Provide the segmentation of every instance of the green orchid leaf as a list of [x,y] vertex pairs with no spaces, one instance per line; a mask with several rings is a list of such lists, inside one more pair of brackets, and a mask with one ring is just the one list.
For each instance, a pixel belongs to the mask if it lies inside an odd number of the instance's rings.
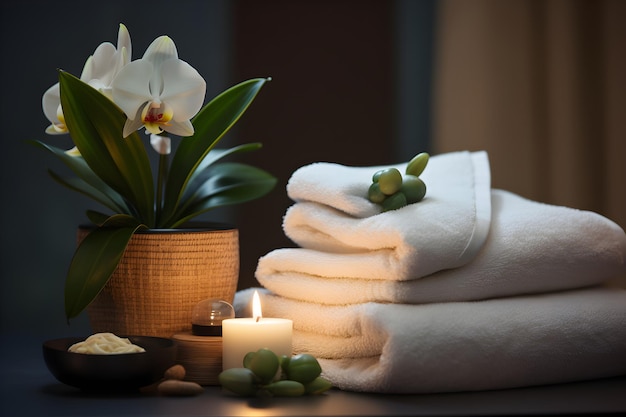
[[88,219],[94,224],[100,226],[104,224],[110,217],[110,215],[109,215],[92,210],[87,210],[86,213]]
[[190,207],[182,214],[180,218],[172,227],[176,228],[188,221],[206,212],[219,207],[238,204],[250,201],[266,195],[275,187],[275,180],[266,180],[258,179],[253,182],[225,187],[208,198]]
[[236,153],[247,152],[253,151],[262,148],[262,143],[249,143],[236,146],[231,148],[225,149],[221,149],[215,148],[210,151],[200,163],[190,177],[190,181],[192,181],[197,177],[203,175],[202,173],[205,169],[219,160]]
[[195,132],[193,136],[181,140],[174,156],[165,190],[165,200],[163,210],[163,219],[170,219],[180,203],[183,193],[194,172],[208,153],[239,119],[249,106],[268,79],[259,78],[249,80],[234,86],[220,94],[207,104],[195,117],[192,122],[194,126]]
[[121,110],[101,93],[69,73],[60,71],[59,75],[61,103],[68,128],[75,144],[86,162],[96,175],[133,205],[145,223],[151,225],[154,221],[154,188],[150,161],[137,131],[124,139],[122,133],[126,118]]
[[210,178],[200,187],[196,191],[177,214],[177,221],[173,227],[177,226],[192,218],[217,207],[242,203],[259,198],[269,193],[276,185],[277,179],[266,171],[249,165],[238,163],[222,163],[213,165],[210,169]]
[[108,195],[102,193],[97,189],[91,186],[81,179],[76,177],[70,178],[64,178],[57,174],[51,170],[48,170],[49,175],[58,183],[72,190],[84,195],[110,209],[114,211],[123,213],[129,209],[118,206],[115,202],[110,199]]
[[260,149],[263,145],[260,143],[249,143],[226,149],[214,149],[203,159],[198,167],[193,173],[188,183],[184,194],[181,201],[185,200],[199,187],[207,181],[212,174],[209,168],[218,161],[235,153],[248,152]]
[[113,215],[100,227],[95,229],[86,236],[79,245],[71,262],[65,285],[65,312],[68,320],[80,314],[94,299],[106,284],[115,270],[133,234],[140,228],[144,226],[131,216],[123,215]]
[[[69,179],[60,183],[74,190],[82,193],[117,212],[130,214],[130,211],[124,200],[120,194],[109,186],[96,175],[82,157],[69,155],[62,149],[44,143],[39,141],[33,141],[32,143],[50,152],[54,155],[73,171],[87,186],[83,187],[73,188],[77,185],[78,181],[71,181],[75,186],[69,186]],[[60,177],[49,171],[55,180],[59,182]],[[92,188],[90,192],[86,192],[89,186]]]

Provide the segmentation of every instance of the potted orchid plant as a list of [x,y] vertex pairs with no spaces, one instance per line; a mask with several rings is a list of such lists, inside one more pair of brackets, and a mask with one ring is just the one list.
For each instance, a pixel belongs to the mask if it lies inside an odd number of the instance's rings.
[[[36,140],[38,145],[50,152],[70,168],[75,176],[65,178],[49,170],[50,175],[59,183],[96,201],[112,213],[87,210],[88,219],[97,227],[83,239],[77,248],[68,271],[65,288],[65,310],[68,320],[83,311],[101,291],[116,268],[130,240],[137,231],[144,229],[176,229],[197,216],[216,207],[241,203],[262,197],[273,189],[277,180],[265,171],[245,164],[222,161],[225,156],[259,149],[262,144],[254,143],[237,146],[230,149],[216,149],[216,144],[239,119],[268,79],[251,79],[228,89],[203,106],[206,82],[193,67],[179,58],[175,44],[169,36],[160,36],[153,41],[140,59],[131,61],[131,39],[126,27],[120,24],[117,47],[107,42],[101,44],[87,60],[80,78],[59,70],[59,82],[46,91],[42,101],[44,114],[51,123],[46,132],[50,134],[70,134],[75,147],[68,151]],[[153,170],[148,153],[151,147],[158,153],[158,167]],[[173,153],[170,135],[181,137]],[[144,145],[143,129],[150,137],[150,146]]]

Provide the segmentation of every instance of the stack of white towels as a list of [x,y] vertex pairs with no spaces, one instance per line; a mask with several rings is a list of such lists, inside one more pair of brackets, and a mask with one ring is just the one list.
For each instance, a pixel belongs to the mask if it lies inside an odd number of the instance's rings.
[[[489,161],[486,152],[455,152],[433,156],[421,177],[428,187],[423,201],[386,213],[366,199],[373,172],[388,166],[354,167],[319,162],[295,170],[287,186],[288,196],[296,203],[286,211],[283,231],[299,247],[275,249],[259,260],[256,277],[259,282],[264,316],[291,318],[294,324],[294,353],[308,352],[319,358],[325,376],[338,388],[357,391],[392,393],[450,392],[510,388],[626,375],[626,291],[603,283],[626,272],[626,234],[617,224],[596,213],[539,203],[502,190],[491,189]],[[247,315],[253,288],[236,293],[235,306],[239,315]],[[406,164],[393,165],[403,173]]]

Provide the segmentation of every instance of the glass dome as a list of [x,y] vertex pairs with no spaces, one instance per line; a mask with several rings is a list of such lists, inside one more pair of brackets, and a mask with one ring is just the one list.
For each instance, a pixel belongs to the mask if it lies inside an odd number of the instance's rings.
[[197,304],[194,308],[192,314],[192,334],[202,336],[222,336],[222,320],[227,319],[234,318],[235,314],[233,306],[225,301],[217,299],[206,299]]

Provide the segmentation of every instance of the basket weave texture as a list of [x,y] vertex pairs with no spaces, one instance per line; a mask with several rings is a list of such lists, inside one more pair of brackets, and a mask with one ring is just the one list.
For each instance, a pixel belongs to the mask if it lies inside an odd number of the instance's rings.
[[[236,291],[239,274],[239,249],[238,230],[234,228],[225,230],[175,231],[138,233],[133,236],[117,268],[101,292],[87,308],[90,324],[94,332],[110,332],[120,335],[137,335],[170,337],[174,334],[190,330],[192,311],[195,305],[204,299],[215,298],[232,303]],[[88,232],[79,228],[78,236],[79,242]]]

